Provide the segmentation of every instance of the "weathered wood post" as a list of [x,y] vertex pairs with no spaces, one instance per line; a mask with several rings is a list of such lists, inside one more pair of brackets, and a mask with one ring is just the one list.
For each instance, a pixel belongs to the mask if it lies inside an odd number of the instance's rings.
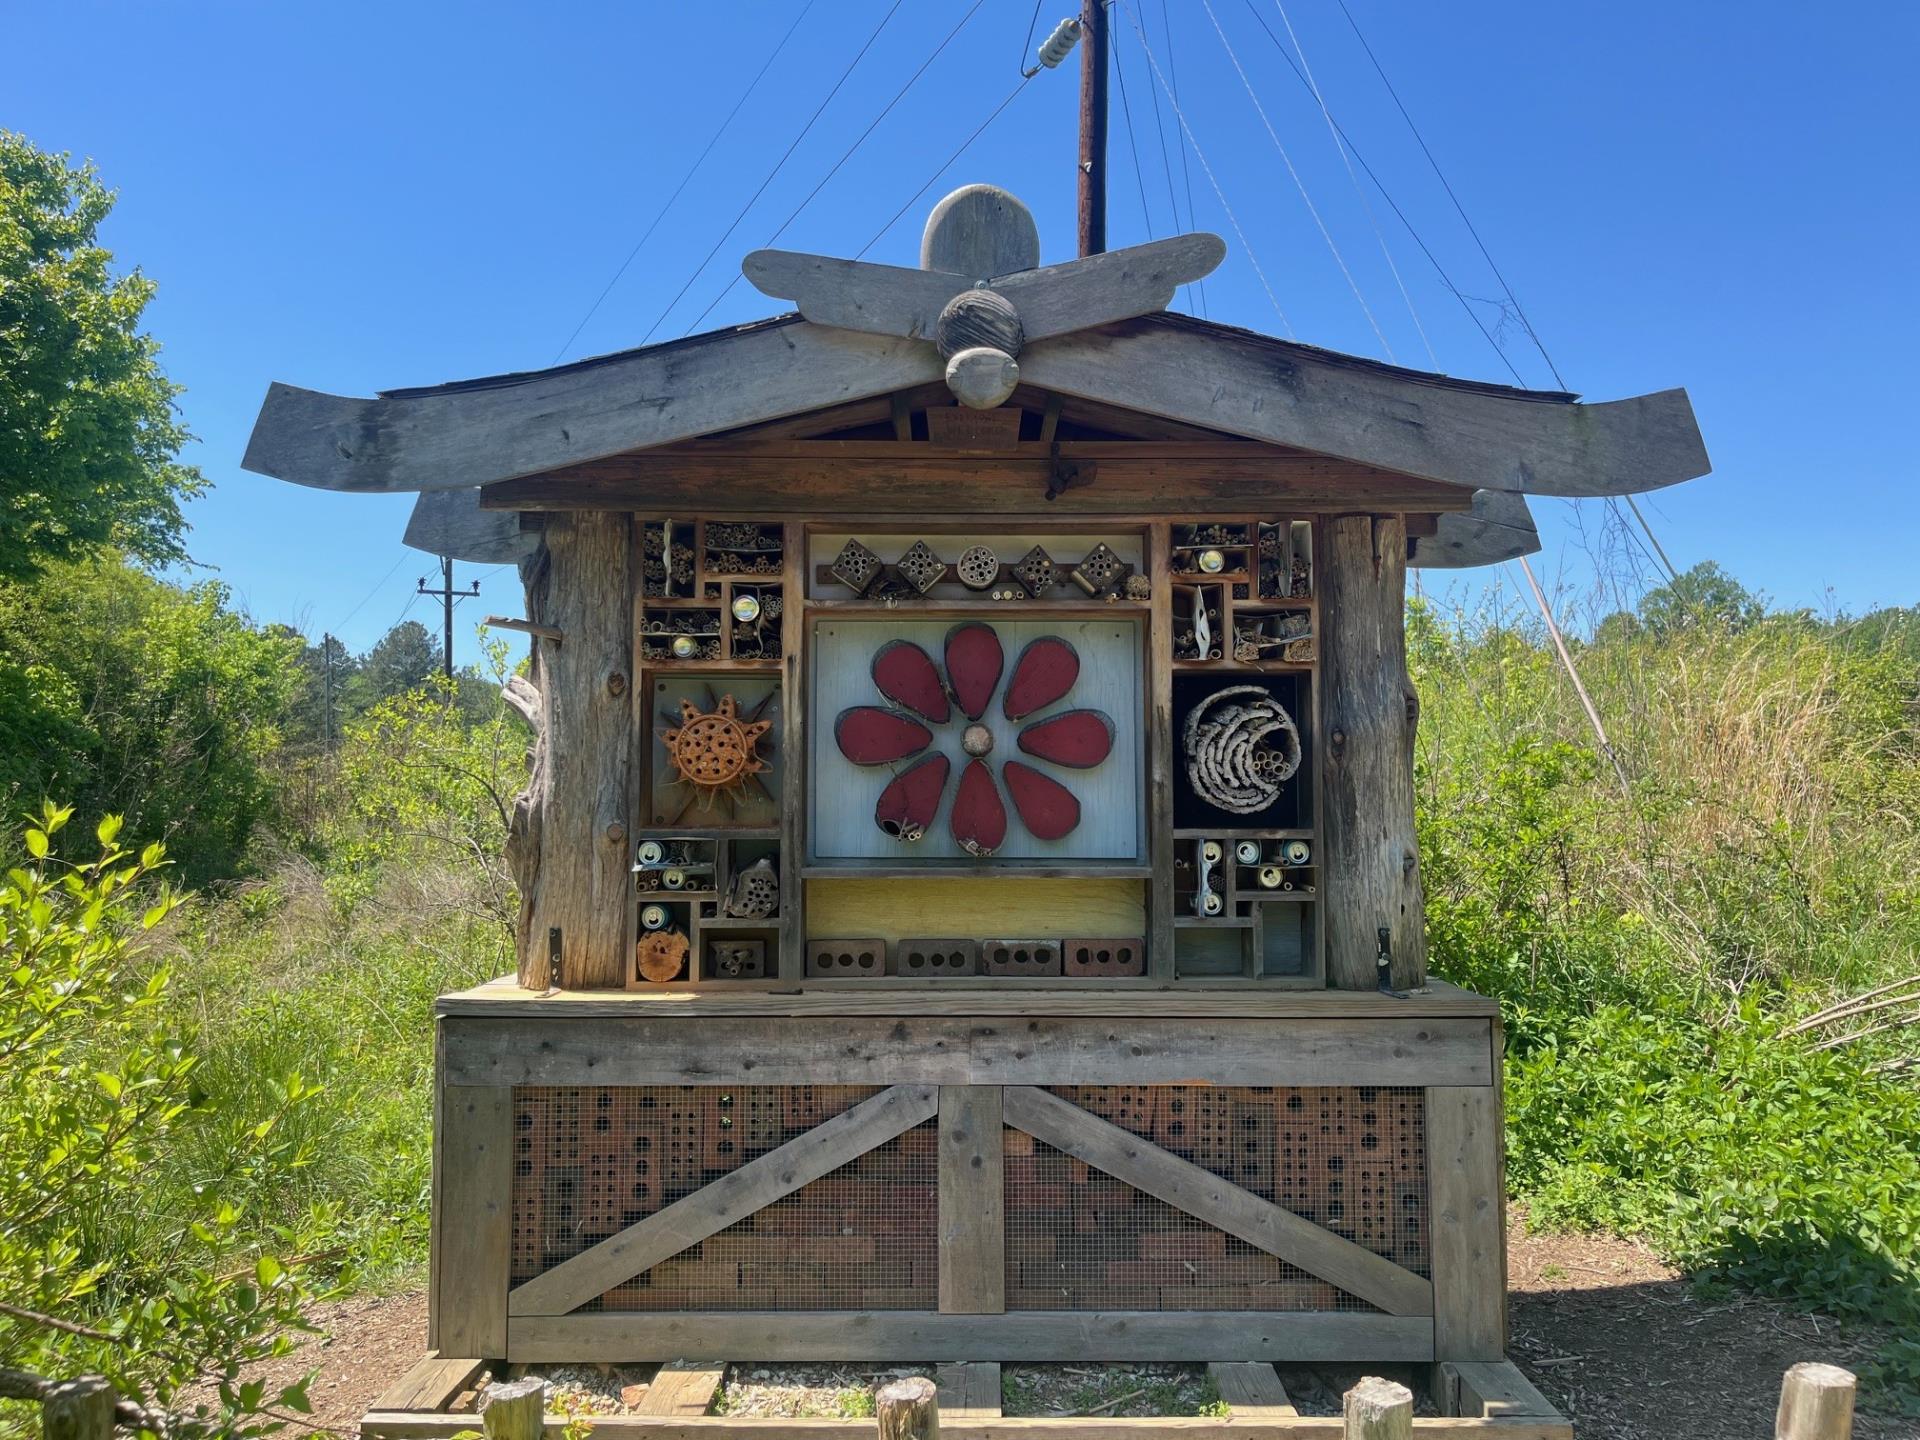
[[559,640],[535,638],[538,730],[532,774],[515,807],[507,854],[523,899],[518,978],[527,988],[617,988],[623,983],[632,941],[628,844],[634,721],[631,570],[632,528],[627,514],[583,511],[549,517],[541,550],[525,568],[528,619],[561,632]]
[[42,1431],[44,1440],[109,1440],[114,1430],[116,1395],[110,1383],[104,1376],[82,1376],[59,1384],[42,1400]]
[[1783,1379],[1775,1429],[1776,1440],[1850,1440],[1857,1379],[1850,1371],[1829,1364],[1805,1362],[1790,1367]]
[[541,1440],[544,1427],[546,1381],[535,1376],[488,1386],[481,1403],[481,1421],[487,1440]]
[[1416,988],[1426,980],[1426,950],[1422,889],[1414,827],[1413,748],[1419,706],[1406,667],[1404,612],[1406,540],[1403,516],[1347,515],[1328,520],[1316,564],[1320,593],[1323,753],[1323,873],[1339,880],[1329,884],[1326,907],[1328,984],[1343,989],[1375,989],[1382,938],[1392,958],[1391,982],[1396,989]]
[[937,1390],[933,1381],[925,1377],[910,1377],[889,1383],[876,1393],[876,1409],[879,1440],[938,1440],[939,1432]]
[[1365,1377],[1343,1396],[1344,1440],[1410,1440],[1412,1432],[1413,1398],[1411,1391],[1404,1385],[1378,1377]]

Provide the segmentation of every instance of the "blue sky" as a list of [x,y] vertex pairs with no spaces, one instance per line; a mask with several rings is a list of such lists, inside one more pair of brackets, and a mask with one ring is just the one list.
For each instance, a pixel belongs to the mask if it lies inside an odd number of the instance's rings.
[[[399,617],[432,561],[398,545],[411,497],[334,496],[245,474],[237,461],[269,380],[351,394],[550,364],[801,9],[801,2],[715,5],[6,4],[0,124],[94,161],[121,196],[106,242],[160,282],[150,313],[214,491],[192,507],[191,549],[257,618],[332,630],[362,649]],[[1570,387],[1598,400],[1679,384],[1691,390],[1716,474],[1642,501],[1677,563],[1712,558],[1783,603],[1861,608],[1920,600],[1910,542],[1920,517],[1911,336],[1920,311],[1912,139],[1920,130],[1920,11],[1910,6],[1414,4],[1347,1]],[[1462,292],[1486,298],[1500,290],[1332,0],[1121,0],[1112,13],[1146,194],[1144,216],[1119,88],[1114,91],[1110,243],[1129,244],[1175,229],[1159,134],[1165,134],[1181,225],[1223,234],[1229,258],[1204,290],[1210,316],[1364,355],[1385,353],[1244,89],[1216,19],[1396,358],[1432,363],[1367,217],[1372,210],[1442,370],[1471,377],[1511,377],[1376,192],[1358,197],[1317,107],[1263,31],[1296,36],[1329,107]],[[779,239],[784,247],[845,254],[912,265],[924,213],[943,191],[972,179],[1007,184],[1036,210],[1047,260],[1071,257],[1077,63],[1039,77],[891,229],[877,232],[1014,86],[1030,0],[987,0]],[[815,0],[738,118],[565,355],[570,358],[639,344],[894,2]],[[767,242],[971,5],[907,0],[655,338],[745,320],[779,308],[734,278],[740,255]],[[1540,501],[1545,571],[1578,596],[1625,568],[1603,509]],[[1242,233],[1190,151],[1191,223],[1175,118],[1142,51],[1139,23]],[[461,659],[470,658],[472,619],[519,606],[512,571],[495,571],[461,613]],[[1548,367],[1510,318],[1478,307],[1527,384],[1552,385]],[[1070,3],[1042,0],[1036,43]]]

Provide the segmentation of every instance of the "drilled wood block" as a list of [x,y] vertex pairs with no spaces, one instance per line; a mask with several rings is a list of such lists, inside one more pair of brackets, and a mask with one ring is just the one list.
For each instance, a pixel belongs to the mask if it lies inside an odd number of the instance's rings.
[[983,973],[992,976],[1059,976],[1062,972],[1062,952],[1060,942],[1055,939],[1033,939],[1029,940],[990,940],[983,942],[981,949]]
[[808,941],[806,953],[806,975],[811,978],[880,978],[886,972],[887,942],[880,938],[859,939],[825,939]]
[[759,939],[725,938],[708,941],[706,949],[706,973],[708,978],[724,980],[765,978],[768,974],[765,940]]
[[1063,972],[1069,978],[1107,978],[1145,975],[1145,945],[1143,939],[1136,937],[1117,939],[1069,939],[1065,942]]
[[979,967],[979,947],[976,941],[958,938],[906,938],[894,943],[892,967],[894,975],[905,977],[933,978],[976,974]]

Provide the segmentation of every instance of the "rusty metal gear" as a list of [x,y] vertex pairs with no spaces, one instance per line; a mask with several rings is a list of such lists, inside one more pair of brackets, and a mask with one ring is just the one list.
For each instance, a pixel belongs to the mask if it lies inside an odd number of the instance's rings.
[[680,700],[681,724],[661,732],[670,760],[683,782],[710,795],[737,787],[771,766],[757,754],[756,745],[771,727],[771,721],[742,721],[733,695],[723,696],[713,711],[704,713],[689,699]]

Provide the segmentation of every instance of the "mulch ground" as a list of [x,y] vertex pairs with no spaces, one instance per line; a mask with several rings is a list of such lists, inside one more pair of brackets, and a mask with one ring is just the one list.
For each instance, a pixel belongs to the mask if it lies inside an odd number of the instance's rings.
[[[1796,1361],[1820,1360],[1856,1368],[1875,1352],[1881,1336],[1756,1298],[1703,1301],[1682,1278],[1640,1245],[1601,1236],[1528,1236],[1516,1228],[1510,1239],[1511,1357],[1575,1424],[1580,1440],[1755,1440],[1771,1434],[1780,1377]],[[417,1292],[389,1298],[353,1300],[318,1307],[312,1317],[322,1332],[267,1369],[273,1384],[288,1383],[310,1368],[319,1371],[311,1390],[315,1424],[347,1436],[375,1398],[419,1357],[425,1346],[425,1297]],[[1920,1420],[1862,1413],[1855,1426],[1857,1440],[1920,1440]],[[783,1368],[755,1367],[754,1375]]]

